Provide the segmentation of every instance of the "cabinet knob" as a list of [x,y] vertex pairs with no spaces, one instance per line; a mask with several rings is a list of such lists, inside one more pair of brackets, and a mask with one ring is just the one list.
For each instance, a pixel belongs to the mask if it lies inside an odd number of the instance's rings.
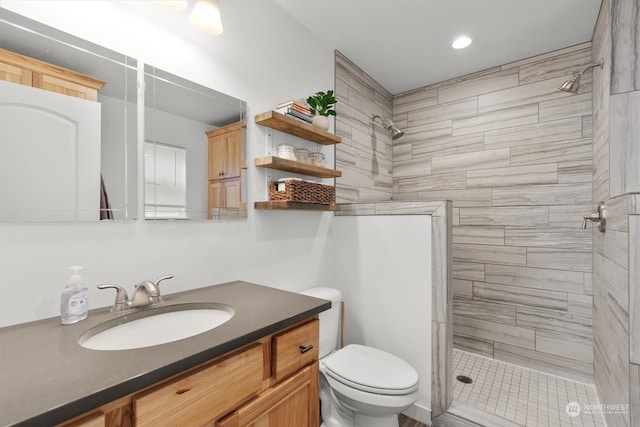
[[220,171],[218,175],[220,176],[224,176],[225,174],[225,172],[224,171]]
[[300,352],[303,354],[313,349],[313,345],[304,346],[300,345],[302,346],[299,346]]

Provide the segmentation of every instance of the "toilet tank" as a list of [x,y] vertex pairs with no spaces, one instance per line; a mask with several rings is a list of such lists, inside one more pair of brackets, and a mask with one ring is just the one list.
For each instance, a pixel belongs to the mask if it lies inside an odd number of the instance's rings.
[[319,314],[320,326],[319,353],[321,359],[333,351],[338,347],[338,341],[340,330],[340,317],[342,296],[339,290],[326,287],[315,287],[299,293],[309,296],[323,299],[331,301],[332,305],[330,309]]

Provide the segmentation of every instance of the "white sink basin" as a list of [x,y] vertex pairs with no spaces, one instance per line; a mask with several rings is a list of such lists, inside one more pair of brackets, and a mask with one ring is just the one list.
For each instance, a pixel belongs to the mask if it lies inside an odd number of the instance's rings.
[[123,350],[134,349],[164,344],[194,336],[218,327],[233,317],[234,313],[232,308],[223,304],[190,303],[192,304],[178,304],[140,310],[114,319],[95,326],[80,337],[79,343],[82,347],[95,350]]

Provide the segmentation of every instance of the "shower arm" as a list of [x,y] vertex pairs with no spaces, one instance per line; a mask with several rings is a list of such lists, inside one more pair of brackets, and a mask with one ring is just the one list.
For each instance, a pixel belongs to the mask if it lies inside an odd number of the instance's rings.
[[385,126],[384,120],[383,120],[381,116],[376,114],[372,114],[371,117],[372,124],[375,120],[376,118],[379,119],[382,125]]
[[386,122],[380,115],[376,114],[372,114],[371,117],[371,122],[374,123],[376,118],[379,119],[379,120],[384,128],[388,130],[391,125],[393,124],[392,122],[390,123]]
[[603,66],[603,62],[601,61],[599,62],[598,62],[589,66],[583,70],[578,72],[574,72],[573,75],[576,76],[581,76],[589,70],[593,68],[598,67],[602,68]]

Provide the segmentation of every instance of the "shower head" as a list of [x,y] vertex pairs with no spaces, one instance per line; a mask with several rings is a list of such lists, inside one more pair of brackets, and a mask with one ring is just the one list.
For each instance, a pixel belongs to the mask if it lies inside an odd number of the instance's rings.
[[392,140],[396,140],[404,135],[404,131],[403,131],[396,127],[392,121],[384,119],[380,116],[376,114],[371,114],[371,122],[373,123],[376,118],[379,119],[383,126],[387,131],[391,133]]
[[398,139],[404,135],[404,131],[401,130],[394,125],[390,125],[387,129],[390,133],[391,131],[392,139],[393,140],[394,140]]
[[582,74],[580,73],[574,73],[574,75],[569,79],[563,83],[559,89],[563,91],[568,92],[575,95],[578,91],[580,86],[580,79]]
[[580,80],[582,75],[587,71],[592,68],[597,67],[602,67],[603,63],[601,62],[596,63],[589,66],[585,69],[583,71],[575,72],[572,77],[563,83],[559,89],[560,90],[573,94],[577,94],[580,87]]

